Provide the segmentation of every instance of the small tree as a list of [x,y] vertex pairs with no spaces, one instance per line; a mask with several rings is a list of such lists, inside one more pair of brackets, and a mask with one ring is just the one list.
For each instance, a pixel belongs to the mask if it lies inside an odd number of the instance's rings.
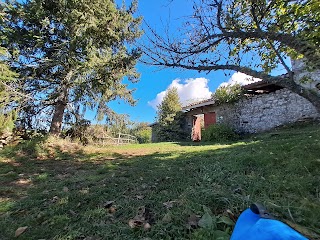
[[151,125],[147,122],[136,122],[132,124],[132,128],[130,130],[130,134],[137,137],[137,139],[139,143],[149,143],[151,142],[152,134],[152,128],[148,125]]
[[169,141],[180,140],[185,139],[186,135],[182,129],[182,124],[183,118],[181,110],[182,108],[178,94],[177,89],[173,87],[168,89],[161,104],[158,107],[158,119],[159,125],[157,131],[159,141]]

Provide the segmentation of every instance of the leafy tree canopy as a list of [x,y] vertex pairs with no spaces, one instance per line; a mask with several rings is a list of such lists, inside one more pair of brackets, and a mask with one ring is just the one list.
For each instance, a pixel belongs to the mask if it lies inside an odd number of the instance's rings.
[[212,94],[212,98],[219,104],[228,103],[232,103],[236,102],[243,97],[244,93],[243,89],[242,89],[241,85],[237,84],[231,85],[230,84],[226,86],[221,86]]
[[108,102],[119,98],[133,105],[135,101],[132,96],[133,89],[129,89],[123,80],[126,79],[133,83],[138,81],[139,75],[134,67],[141,54],[139,50],[133,47],[133,43],[142,35],[140,28],[141,17],[135,18],[133,14],[138,3],[134,0],[130,6],[117,7],[113,0],[80,1],[76,0],[41,0],[13,1],[8,0],[1,4],[1,16],[5,16],[0,27],[6,38],[2,41],[2,45],[7,48],[11,56],[10,61],[20,75],[24,92],[33,96],[36,100],[32,102],[31,109],[37,109],[36,114],[43,114],[45,109],[52,117],[50,132],[54,134],[60,134],[62,121],[65,113],[72,110],[82,108],[98,109],[98,119],[109,113]]
[[6,134],[12,130],[14,126],[14,122],[17,116],[17,112],[16,105],[17,101],[19,101],[21,97],[20,93],[15,88],[15,78],[17,77],[17,73],[15,73],[5,61],[8,57],[8,53],[6,49],[0,46],[0,136]]
[[[219,70],[228,70],[241,72],[287,88],[311,101],[320,112],[320,92],[316,89],[307,89],[297,82],[291,69],[286,60],[288,57],[297,58],[305,57],[308,69],[320,69],[320,7],[319,0],[201,0],[195,2],[193,15],[189,17],[179,35],[160,36],[152,28],[149,37],[149,44],[143,45],[146,57],[144,61],[153,65],[182,68],[208,72]],[[288,71],[286,76],[275,76],[270,73],[279,66]]]

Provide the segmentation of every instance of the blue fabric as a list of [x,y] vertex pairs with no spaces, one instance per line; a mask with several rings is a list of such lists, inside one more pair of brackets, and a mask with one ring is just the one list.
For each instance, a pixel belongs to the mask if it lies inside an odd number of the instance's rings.
[[237,222],[231,237],[231,240],[308,240],[306,238],[296,231],[287,225],[277,220],[260,218],[260,215],[253,213],[250,209],[246,209],[240,216]]

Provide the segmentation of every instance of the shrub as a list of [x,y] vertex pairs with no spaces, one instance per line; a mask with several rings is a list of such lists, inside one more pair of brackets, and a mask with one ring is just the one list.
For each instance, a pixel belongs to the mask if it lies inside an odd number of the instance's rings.
[[71,125],[71,129],[70,127],[64,134],[64,137],[69,137],[73,140],[79,140],[83,145],[87,145],[89,142],[88,138],[87,137],[87,129],[88,129],[90,125],[90,121],[85,119],[80,119]]
[[205,141],[222,142],[226,141],[237,140],[239,137],[239,135],[235,133],[233,129],[230,127],[224,124],[216,124],[212,125],[202,131],[202,140]]
[[17,117],[17,114],[15,110],[5,113],[0,109],[0,137],[3,134],[10,132],[11,133],[14,127],[14,123]]
[[150,143],[151,141],[152,135],[152,131],[151,127],[147,127],[147,128],[142,129],[137,132],[136,135],[139,143]]
[[230,84],[226,86],[219,87],[216,91],[212,96],[218,104],[228,103],[232,103],[236,102],[243,97],[244,93],[242,88],[239,84],[231,85]]

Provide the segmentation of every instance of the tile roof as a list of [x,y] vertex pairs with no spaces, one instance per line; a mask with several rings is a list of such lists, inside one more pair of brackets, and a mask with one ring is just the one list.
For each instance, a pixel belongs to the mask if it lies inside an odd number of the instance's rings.
[[[259,81],[247,84],[242,86],[242,88],[248,91],[252,90],[256,90],[264,88],[270,86],[275,85],[273,84],[267,83],[266,81],[262,80],[260,81]],[[204,100],[192,103],[185,106],[183,106],[182,110],[188,110],[192,108],[202,107],[203,106],[215,104],[215,100],[213,98],[209,98],[209,99]]]

